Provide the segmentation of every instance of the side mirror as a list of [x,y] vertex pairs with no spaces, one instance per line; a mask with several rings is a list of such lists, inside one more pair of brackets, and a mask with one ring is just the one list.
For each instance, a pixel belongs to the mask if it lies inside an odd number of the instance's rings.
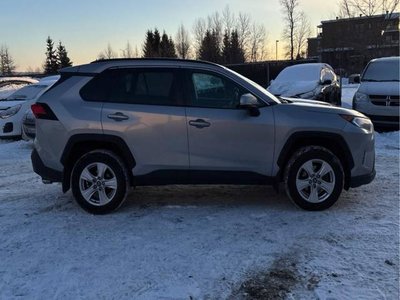
[[360,75],[356,76],[353,78],[353,82],[359,84],[360,82],[360,76],[358,76]]
[[260,112],[258,107],[258,103],[259,103],[256,97],[249,93],[245,94],[243,94],[240,98],[240,107],[246,109],[247,109],[248,112],[250,116],[252,116],[256,117],[260,115]]

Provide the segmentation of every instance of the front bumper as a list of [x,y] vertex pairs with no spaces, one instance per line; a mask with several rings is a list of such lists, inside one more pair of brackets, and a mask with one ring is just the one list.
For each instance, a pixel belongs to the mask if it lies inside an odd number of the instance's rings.
[[52,182],[62,182],[63,176],[62,172],[52,169],[46,166],[45,166],[38,153],[35,148],[32,152],[31,157],[32,164],[33,168],[33,171],[37,174],[42,177],[42,180],[44,180]]

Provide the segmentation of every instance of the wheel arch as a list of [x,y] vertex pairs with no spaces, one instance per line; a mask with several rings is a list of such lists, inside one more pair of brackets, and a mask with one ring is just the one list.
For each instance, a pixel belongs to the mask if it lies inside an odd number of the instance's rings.
[[60,160],[64,167],[62,185],[63,192],[70,190],[70,178],[73,167],[76,161],[84,154],[97,149],[105,149],[111,151],[120,157],[129,171],[128,173],[130,185],[133,183],[132,168],[137,164],[129,148],[123,139],[117,136],[101,134],[78,134],[70,137],[65,147]]
[[350,184],[351,170],[354,166],[354,161],[349,147],[347,143],[341,135],[334,133],[315,131],[306,131],[304,132],[295,132],[288,138],[281,151],[278,157],[277,164],[279,167],[278,179],[282,182],[284,170],[287,164],[294,152],[302,147],[312,145],[325,147],[338,157],[338,158],[342,164],[345,175],[345,181],[344,188],[349,190]]

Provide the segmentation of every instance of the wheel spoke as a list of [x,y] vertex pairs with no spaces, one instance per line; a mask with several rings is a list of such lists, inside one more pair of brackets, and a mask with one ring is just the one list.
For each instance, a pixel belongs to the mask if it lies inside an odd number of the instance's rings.
[[308,179],[306,180],[297,179],[296,182],[296,186],[299,192],[300,191],[301,191],[308,187],[309,187],[310,183],[309,185],[309,181]]
[[93,195],[96,191],[94,188],[94,185],[91,186],[85,190],[81,191],[83,197],[88,201],[90,201]]
[[303,165],[303,169],[306,171],[310,178],[313,173],[314,175],[314,170],[312,161],[311,160],[307,162]]
[[105,164],[101,163],[97,163],[96,165],[97,169],[97,176],[102,177],[100,178],[104,178],[104,175],[106,171],[107,167]]
[[116,178],[112,178],[110,179],[104,180],[104,186],[111,189],[116,190],[117,188],[117,182]]
[[309,197],[309,202],[316,203],[320,202],[319,201],[318,193],[318,189],[313,187],[311,187],[311,191]]
[[92,182],[94,178],[94,176],[89,172],[87,168],[85,168],[82,172],[80,177],[82,177],[80,178],[86,181],[91,182]]
[[321,177],[325,176],[328,173],[332,170],[329,164],[325,162],[323,162],[319,171],[318,170],[318,175]]
[[107,196],[103,188],[102,190],[98,191],[99,198],[100,202],[100,204],[104,204],[106,203],[110,200]]
[[332,182],[326,182],[328,181],[321,180],[320,188],[327,192],[330,195],[332,192],[334,188],[334,182],[330,183]]

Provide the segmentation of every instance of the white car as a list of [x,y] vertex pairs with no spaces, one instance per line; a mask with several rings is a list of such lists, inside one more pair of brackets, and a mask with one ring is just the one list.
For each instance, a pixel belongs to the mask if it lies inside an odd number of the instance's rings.
[[57,75],[43,78],[39,82],[24,87],[18,90],[6,98],[0,101],[0,138],[10,138],[21,137],[22,131],[21,129],[23,117],[26,112],[35,101],[56,82],[61,77]]
[[305,64],[300,64],[287,67],[281,71],[274,81],[273,79],[267,90],[276,96],[309,99],[322,101],[341,106],[341,90],[338,78],[331,66],[324,63],[307,63]]

